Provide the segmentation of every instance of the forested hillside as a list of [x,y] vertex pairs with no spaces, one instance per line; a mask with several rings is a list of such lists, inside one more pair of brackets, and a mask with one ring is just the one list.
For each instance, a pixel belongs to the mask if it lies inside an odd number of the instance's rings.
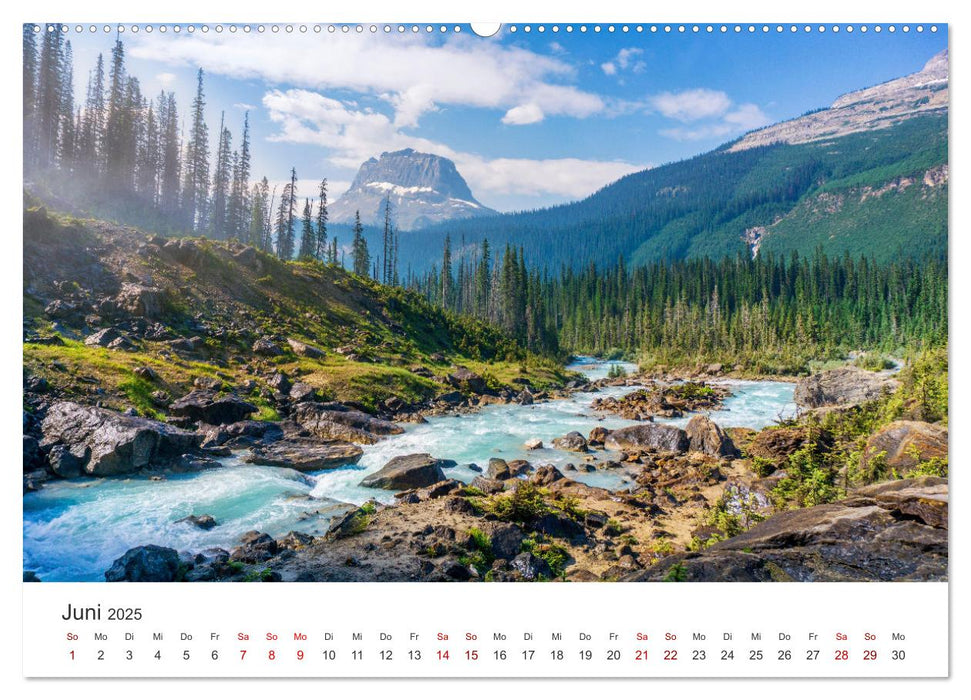
[[775,144],[734,152],[729,146],[690,159],[626,176],[582,201],[538,211],[455,222],[401,235],[401,263],[418,269],[427,264],[424,251],[450,237],[458,255],[471,253],[485,238],[495,247],[521,246],[529,265],[554,270],[565,264],[575,268],[587,264],[614,265],[621,256],[630,264],[708,257],[715,258],[768,251],[810,253],[821,244],[829,255],[864,255],[878,262],[945,255],[947,235],[947,114],[933,113],[905,121],[888,128],[805,144]]

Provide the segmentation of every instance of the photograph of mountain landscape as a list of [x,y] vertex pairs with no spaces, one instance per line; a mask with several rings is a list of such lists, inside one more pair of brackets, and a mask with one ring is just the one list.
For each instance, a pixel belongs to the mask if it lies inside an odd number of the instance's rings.
[[90,27],[52,23],[23,27],[23,581],[337,581],[602,582],[945,581],[948,576],[948,40],[946,27],[926,25],[895,32],[860,26],[824,31],[790,25],[680,32],[663,26],[505,25],[492,37],[477,36],[468,25],[177,25]]

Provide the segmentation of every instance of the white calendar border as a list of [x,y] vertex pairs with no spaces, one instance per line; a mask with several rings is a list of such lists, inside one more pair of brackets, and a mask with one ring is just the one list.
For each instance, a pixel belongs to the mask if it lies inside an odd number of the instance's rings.
[[[244,0],[218,7],[185,0],[172,0],[159,7],[124,6],[120,3],[89,2],[82,6],[62,0],[51,0],[40,5],[21,5],[5,9],[4,78],[8,93],[19,94],[20,61],[19,23],[58,16],[96,21],[250,21],[254,20],[295,21],[314,19],[351,22],[402,19],[413,21],[528,21],[777,22],[865,22],[913,20],[951,22],[950,35],[959,42],[967,29],[962,16],[951,3],[934,0],[918,3],[887,0],[878,7],[854,7],[844,1],[820,0],[794,12],[767,0],[749,1],[728,7],[723,3],[704,0],[664,7],[609,0],[594,2],[536,2],[528,4],[514,0],[495,0],[469,7],[441,0],[425,0],[405,10],[402,2],[371,0],[366,4],[324,6],[310,3],[275,6]],[[2,651],[4,679],[11,682],[13,691],[36,697],[107,691],[110,697],[136,693],[142,698],[165,697],[188,689],[244,697],[262,697],[273,691],[314,692],[310,682],[210,681],[141,683],[137,681],[27,682],[20,678],[20,636],[15,625],[8,623]],[[513,688],[523,692],[585,697],[603,687],[612,692],[685,692],[684,681],[653,681],[649,687],[622,680],[605,685],[593,682],[559,681],[464,684],[453,680],[423,683],[376,682],[368,689],[383,692],[460,692],[465,697],[490,697]],[[2,346],[2,395],[7,397],[0,427],[8,453],[15,453],[19,406],[12,399],[21,392],[20,305],[8,303],[2,310],[4,328],[10,329]],[[783,692],[795,698],[823,692],[861,692],[862,682],[789,683],[785,681],[734,681],[727,683],[692,683],[692,691],[716,693],[721,697],[750,697],[752,693]],[[22,547],[21,498],[8,488],[5,575],[2,580],[8,622],[20,619]],[[951,562],[951,653],[953,678],[968,676],[961,659],[971,658],[964,636],[967,604],[953,590],[969,578],[967,556]],[[953,193],[950,252],[956,271],[971,262],[966,238],[957,233],[967,228],[967,197]],[[960,80],[971,73],[962,50],[952,50],[952,114],[966,114],[968,101]],[[20,173],[14,167],[3,173],[3,195],[11,231],[19,229]],[[967,369],[958,365],[951,367],[953,404],[951,414],[961,423],[968,413],[967,398],[971,384]],[[911,697],[925,687],[925,683],[893,681],[866,681],[866,690],[887,697]],[[11,244],[4,261],[10,266],[1,277],[6,299],[19,295],[20,247]],[[969,345],[967,323],[962,317],[963,304],[956,304],[952,316],[951,354],[958,358]],[[969,159],[964,133],[951,131],[951,171],[960,184],[961,164]],[[955,552],[966,539],[967,516],[953,508],[950,541]],[[952,431],[952,452],[957,455],[971,453],[970,431]],[[950,278],[952,299],[969,299],[967,274]],[[359,682],[330,682],[316,691],[357,693],[364,688]],[[19,134],[19,112],[10,109],[2,118],[10,134]],[[11,148],[6,162],[19,163],[19,144],[16,137],[5,148]],[[957,684],[927,686],[932,692],[949,694]],[[963,482],[960,467],[951,475],[951,485]]]

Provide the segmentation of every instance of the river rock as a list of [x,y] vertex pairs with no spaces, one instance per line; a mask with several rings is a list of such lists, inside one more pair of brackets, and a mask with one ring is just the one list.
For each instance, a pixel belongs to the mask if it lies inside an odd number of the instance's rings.
[[562,437],[553,440],[554,447],[561,450],[577,452],[587,452],[587,441],[580,432],[573,431]]
[[323,443],[311,440],[282,439],[266,445],[254,446],[243,460],[248,463],[289,468],[304,472],[330,469],[357,463],[363,453],[360,447],[351,443],[341,442]]
[[684,430],[667,424],[658,424],[649,422],[612,431],[605,440],[606,449],[627,452],[654,451],[683,453],[689,448],[688,437]]
[[199,421],[211,425],[219,425],[235,423],[247,418],[258,410],[256,406],[232,394],[217,397],[214,391],[198,390],[190,393],[172,403],[168,409],[173,416],[181,417],[193,422]]
[[146,545],[130,549],[123,555],[114,561],[104,575],[107,582],[170,582],[178,580],[182,567],[178,553],[175,549],[153,545]]
[[36,438],[30,435],[22,435],[22,454],[23,458],[22,465],[24,472],[35,470],[43,466],[44,458],[39,442]]
[[587,442],[590,447],[603,447],[610,431],[601,426],[595,426],[590,432]]
[[296,355],[313,359],[317,359],[325,357],[324,351],[318,348],[298,340],[288,337],[287,342],[291,349]]
[[148,418],[129,416],[105,409],[65,401],[56,403],[49,408],[42,425],[44,446],[67,445],[76,456],[84,449],[84,473],[95,476],[129,473],[151,465],[164,464],[198,448],[201,436]]
[[202,447],[213,447],[225,445],[237,446],[248,445],[255,443],[268,443],[284,438],[284,432],[279,424],[267,421],[244,420],[218,426],[200,425],[199,431],[203,438]]
[[70,446],[62,444],[52,446],[48,455],[48,459],[51,470],[58,476],[65,478],[73,478],[82,476],[87,450],[84,446]]
[[531,451],[536,450],[543,449],[544,445],[543,441],[538,438],[533,438],[528,440],[524,444],[524,448]]
[[689,450],[699,452],[716,457],[734,457],[738,455],[738,451],[729,436],[715,423],[706,416],[700,415],[695,415],[689,421],[685,429],[689,442]]
[[871,372],[855,367],[844,367],[814,374],[799,380],[795,388],[793,400],[799,406],[805,408],[817,408],[835,406],[850,407],[877,399],[885,394],[894,391],[900,385],[897,380],[884,374]]
[[364,487],[379,488],[399,491],[420,488],[445,480],[444,468],[457,466],[453,460],[438,460],[426,453],[403,455],[392,458],[381,470],[364,478],[359,484]]
[[403,429],[392,422],[377,418],[357,410],[349,409],[339,404],[306,402],[297,404],[293,420],[316,436],[327,439],[340,440],[362,444],[374,444],[384,436],[403,433]]
[[217,523],[213,516],[206,514],[201,515],[190,515],[175,521],[178,523],[186,523],[203,530],[210,530],[215,527],[216,527]]
[[490,458],[488,467],[485,473],[485,478],[492,480],[504,480],[512,478],[513,476],[507,462],[500,458]]
[[885,453],[886,463],[900,475],[904,476],[921,462],[936,458],[948,459],[948,430],[942,426],[920,421],[909,421],[903,420],[893,422],[879,429],[868,439],[864,456],[868,461],[880,453]]
[[687,581],[941,581],[947,579],[948,563],[947,508],[948,488],[946,479],[923,477],[876,484],[856,491],[845,500],[773,515],[742,534],[715,544],[699,552],[673,555],[626,579],[630,581],[659,581],[664,579],[675,565],[683,566]]
[[378,506],[377,502],[372,500],[359,507],[354,508],[343,514],[333,518],[324,536],[327,541],[339,540],[360,533],[369,523],[371,518]]
[[278,546],[275,540],[267,534],[254,530],[246,533],[240,538],[240,545],[232,551],[231,556],[233,560],[249,563],[261,563],[271,558],[278,553]]

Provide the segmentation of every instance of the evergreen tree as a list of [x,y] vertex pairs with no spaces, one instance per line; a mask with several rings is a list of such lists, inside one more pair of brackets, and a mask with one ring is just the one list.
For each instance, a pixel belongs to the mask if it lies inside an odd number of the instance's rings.
[[248,197],[251,162],[249,139],[248,111],[244,116],[244,122],[241,146],[239,151],[233,157],[231,193],[228,204],[227,225],[230,236],[242,240],[246,240],[250,226]]
[[322,261],[328,256],[327,231],[328,213],[327,190],[327,178],[321,180],[319,191],[319,200],[316,221],[316,249],[314,252],[314,257]]
[[452,274],[452,265],[450,235],[446,235],[443,248],[443,252],[441,272],[441,279],[440,302],[443,307],[447,309],[453,308],[453,288],[454,282]]
[[306,198],[302,217],[301,238],[298,258],[302,260],[308,260],[315,259],[317,247],[316,235],[312,213],[311,199]]
[[296,177],[295,168],[291,168],[291,181],[285,185],[277,212],[275,227],[277,239],[276,246],[277,255],[281,260],[288,261],[294,257],[294,240],[295,236],[294,223],[294,213],[296,198]]
[[272,252],[272,237],[269,224],[270,214],[270,195],[269,182],[265,176],[260,182],[254,185],[251,197],[252,203],[247,242],[265,252]]
[[355,212],[355,221],[353,229],[352,252],[352,269],[355,274],[366,278],[369,274],[371,262],[369,253],[367,243],[363,236],[363,227],[361,223],[359,211]]
[[177,104],[173,93],[166,94],[163,90],[156,100],[159,126],[159,208],[162,213],[175,221],[180,215],[180,206],[181,150]]
[[36,116],[34,125],[36,144],[35,156],[33,160],[42,169],[49,168],[55,165],[56,161],[63,100],[63,48],[62,33],[59,25],[48,24],[42,38],[37,83]]
[[221,115],[215,167],[212,182],[212,193],[210,201],[209,224],[209,235],[216,239],[225,239],[229,237],[229,232],[227,224],[227,209],[232,173],[231,148],[231,134],[225,126],[225,112]]
[[36,159],[36,131],[39,58],[36,39],[35,25],[29,24],[24,24],[23,29],[23,132],[23,148],[25,164],[33,164]]
[[208,229],[207,213],[210,169],[208,147],[208,128],[204,117],[205,99],[203,82],[204,74],[200,67],[197,76],[197,90],[191,106],[191,122],[189,136],[183,161],[183,180],[182,205],[186,228],[193,231],[204,231]]

